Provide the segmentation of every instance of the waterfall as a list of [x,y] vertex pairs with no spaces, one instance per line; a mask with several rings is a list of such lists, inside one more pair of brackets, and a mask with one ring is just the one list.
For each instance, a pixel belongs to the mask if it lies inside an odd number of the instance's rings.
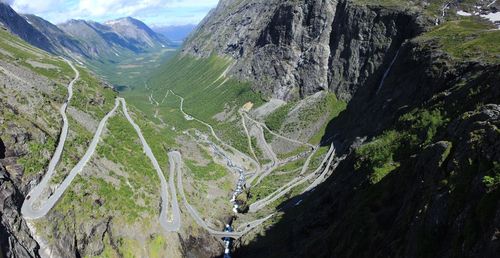
[[398,57],[400,50],[401,49],[398,49],[395,56],[394,57],[389,66],[385,72],[380,83],[376,92],[376,95],[378,95],[378,94],[382,88],[385,80],[391,70],[391,69],[395,62]]

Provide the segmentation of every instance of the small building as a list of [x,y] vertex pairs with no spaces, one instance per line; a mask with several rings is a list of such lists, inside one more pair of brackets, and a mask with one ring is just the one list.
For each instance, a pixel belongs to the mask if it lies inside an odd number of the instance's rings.
[[247,112],[251,110],[253,108],[254,104],[255,103],[249,102],[247,102],[247,103],[243,105],[243,110],[247,111]]

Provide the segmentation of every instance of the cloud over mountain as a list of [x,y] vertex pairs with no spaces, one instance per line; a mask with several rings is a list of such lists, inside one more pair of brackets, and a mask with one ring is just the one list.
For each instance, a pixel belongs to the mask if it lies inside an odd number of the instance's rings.
[[218,0],[109,0],[105,1],[99,0],[46,0],[42,1],[24,0],[0,0],[9,4],[17,11],[21,13],[29,13],[38,15],[55,23],[60,23],[75,18],[102,21],[128,16],[132,16],[137,17],[149,24],[165,25],[168,24],[187,24],[199,22],[206,14],[209,10],[217,5]]

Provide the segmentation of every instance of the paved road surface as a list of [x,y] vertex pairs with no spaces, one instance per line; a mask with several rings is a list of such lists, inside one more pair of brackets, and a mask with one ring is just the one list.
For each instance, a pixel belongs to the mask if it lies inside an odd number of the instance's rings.
[[294,143],[308,146],[312,148],[313,148],[317,147],[309,143],[303,142],[293,139],[283,136],[274,132],[270,129],[265,124],[255,120],[249,116],[247,115],[249,114],[245,113],[244,114],[247,118],[248,119],[257,124],[258,124],[264,128],[273,135],[284,140]]
[[[133,120],[128,112],[125,100],[122,98],[117,98],[113,108],[100,122],[92,140],[85,154],[60,185],[46,201],[40,200],[40,207],[34,207],[35,202],[39,201],[40,196],[47,187],[53,175],[56,166],[59,162],[67,136],[69,127],[66,111],[68,105],[73,95],[73,85],[79,78],[79,72],[68,60],[67,62],[75,72],[75,77],[68,86],[68,98],[61,108],[60,112],[63,119],[63,126],[57,148],[51,160],[46,174],[40,183],[32,189],[30,193],[24,201],[21,211],[24,217],[28,219],[36,219],[45,216],[62,196],[74,179],[83,169],[94,153],[108,119],[113,116],[121,102],[124,115],[131,125],[133,126],[139,137],[145,154],[149,158],[158,174],[161,182],[161,200],[160,223],[163,228],[167,231],[179,231],[181,227],[180,211],[174,182],[175,172],[177,170],[178,181],[177,185],[181,194],[185,206],[190,214],[197,223],[211,234],[217,237],[226,237],[239,238],[254,228],[260,225],[273,216],[273,214],[261,219],[247,223],[239,227],[237,232],[225,232],[213,229],[209,227],[196,211],[188,202],[184,193],[182,181],[182,172],[181,168],[182,162],[181,156],[179,152],[171,152],[168,154],[170,162],[170,176],[168,186],[162,170],[149,145],[144,137],[140,128]],[[193,119],[209,127],[213,136],[225,146],[236,152],[253,163],[258,167],[258,163],[231,146],[228,145],[221,141],[215,133],[212,126],[198,119]],[[169,196],[168,187],[172,188],[172,220],[168,219],[169,201]],[[184,99],[171,91],[175,95],[181,98],[180,110],[185,115],[189,115],[184,112],[182,107]],[[276,195],[283,194],[281,192]]]
[[[247,139],[247,143],[250,151],[254,158],[257,163],[259,163],[259,167],[260,167],[260,163],[256,154],[255,153],[253,146],[251,137],[245,121],[245,119],[241,111],[238,111],[239,114],[242,120],[242,125],[244,129]],[[260,169],[261,168],[257,169],[260,170]]]
[[245,159],[250,161],[256,168],[260,168],[258,162],[248,156],[237,149],[229,145],[220,139],[215,132],[215,131],[211,125],[193,116],[186,113],[183,109],[184,98],[177,94],[171,90],[170,91],[171,93],[176,96],[181,100],[180,106],[180,110],[183,115],[188,116],[194,118],[192,119],[208,127],[213,137],[225,147],[229,149],[233,152],[236,153]]
[[122,104],[123,111],[129,123],[133,126],[139,137],[145,154],[146,154],[152,163],[160,179],[161,183],[161,201],[160,222],[161,226],[167,231],[178,231],[181,225],[180,218],[180,213],[175,192],[174,193],[175,189],[172,189],[174,198],[173,197],[172,210],[172,220],[168,220],[169,197],[168,188],[166,180],[162,170],[149,145],[145,139],[140,128],[134,121],[130,116],[127,109],[125,100],[123,98],[119,98]]
[[[24,201],[21,210],[23,217],[29,219],[36,219],[45,216],[60,198],[75,178],[83,169],[95,151],[101,135],[107,121],[115,112],[118,107],[119,103],[118,99],[116,99],[114,108],[103,118],[99,124],[96,132],[85,154],[60,185],[49,198],[48,200],[41,202],[41,206],[36,208],[34,206],[34,202],[38,200],[41,194],[48,184],[53,174],[56,162],[53,166],[49,166],[47,173],[42,180],[29,194],[29,200],[28,197]],[[66,137],[66,135],[61,135],[61,139]],[[56,153],[55,155],[60,155],[60,153]]]
[[46,201],[41,200],[41,206],[34,208],[34,203],[39,200],[40,196],[47,187],[53,175],[56,166],[60,159],[64,146],[67,135],[68,127],[68,121],[65,113],[68,103],[72,96],[72,87],[79,76],[78,71],[70,63],[76,74],[75,79],[68,85],[69,93],[68,101],[61,108],[61,113],[64,123],[57,149],[49,165],[47,173],[39,184],[31,190],[21,209],[23,216],[28,219],[35,219],[43,217],[50,211],[66,190],[75,178],[83,169],[94,153],[104,128],[108,119],[113,116],[120,103],[122,104],[123,112],[125,116],[135,129],[141,141],[145,153],[150,159],[157,172],[161,182],[161,198],[162,200],[160,216],[160,225],[167,231],[178,231],[181,226],[179,206],[177,200],[173,178],[169,181],[173,189],[172,216],[171,222],[167,217],[168,209],[168,188],[166,180],[162,171],[151,149],[145,139],[139,127],[130,116],[127,109],[125,100],[122,98],[116,98],[114,108],[103,118],[99,124],[96,132],[85,154],[60,185]]
[[[68,63],[75,73],[74,79],[69,83],[67,87],[68,91],[68,95],[66,100],[63,104],[60,109],[60,113],[63,119],[63,125],[59,139],[59,141],[55,151],[51,159],[46,173],[42,180],[38,185],[38,186],[31,190],[28,196],[30,196],[30,200],[25,200],[22,209],[22,213],[32,217],[36,217],[36,213],[30,210],[28,206],[31,207],[33,202],[37,200],[50,181],[54,173],[55,169],[61,158],[65,143],[68,133],[69,126],[68,119],[66,115],[67,107],[73,96],[73,87],[74,83],[78,80],[80,76],[79,71],[75,68],[71,62],[64,60]],[[43,215],[42,216],[46,214],[46,212],[42,210]]]
[[[294,188],[314,178],[323,168],[323,172],[317,178],[324,177],[329,170],[329,168],[335,156],[335,150],[332,143],[331,148],[320,165],[316,171],[304,177],[300,176],[293,179],[288,183],[266,197],[251,204],[249,208],[249,212],[256,212],[260,210],[278,199],[286,194]],[[307,188],[311,189],[317,186],[318,178]]]

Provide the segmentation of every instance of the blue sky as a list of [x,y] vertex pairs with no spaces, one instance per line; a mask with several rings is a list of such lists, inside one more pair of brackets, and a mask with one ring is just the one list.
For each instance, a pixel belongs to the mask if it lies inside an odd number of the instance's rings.
[[17,12],[33,14],[37,15],[54,23],[60,23],[70,19],[82,19],[98,21],[100,22],[113,19],[129,16],[137,18],[152,26],[195,24],[199,22],[209,11],[217,5],[218,0],[5,0],[1,0],[9,3]]

